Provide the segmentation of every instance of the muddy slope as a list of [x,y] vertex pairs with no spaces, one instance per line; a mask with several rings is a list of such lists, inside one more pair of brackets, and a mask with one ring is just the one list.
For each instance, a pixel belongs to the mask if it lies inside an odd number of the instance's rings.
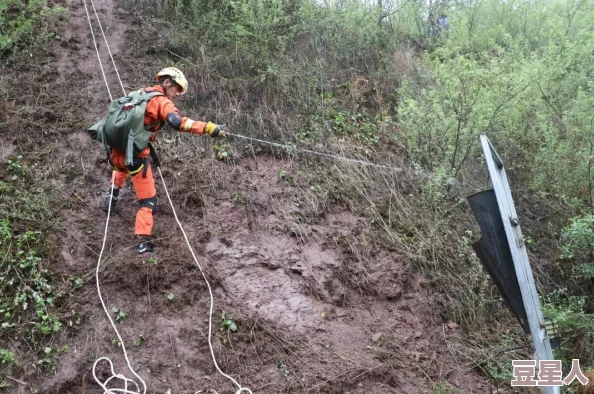
[[[179,160],[163,145],[163,173],[181,220],[215,293],[213,333],[214,350],[221,368],[256,393],[430,393],[437,384],[467,393],[490,391],[490,383],[466,365],[458,365],[447,348],[458,336],[457,326],[443,318],[439,297],[423,278],[412,274],[411,263],[394,251],[379,249],[369,252],[365,286],[352,286],[357,241],[371,224],[353,214],[346,206],[334,205],[313,222],[303,223],[297,219],[304,206],[295,201],[293,187],[278,177],[279,170],[294,171],[300,164],[261,154],[232,164],[215,160],[210,141],[184,135],[182,142],[195,145],[198,155],[191,160]],[[93,382],[91,369],[97,356],[112,357],[117,371],[128,375],[120,348],[97,298],[94,275],[106,220],[100,208],[109,177],[101,146],[89,140],[82,130],[102,115],[109,100],[96,55],[82,0],[54,0],[54,5],[68,6],[70,18],[57,27],[60,39],[52,43],[49,52],[34,55],[21,72],[32,76],[30,90],[44,99],[37,109],[47,112],[42,128],[26,128],[23,135],[2,132],[0,158],[4,161],[12,154],[22,154],[29,163],[37,162],[46,170],[45,185],[51,187],[61,210],[54,228],[55,249],[49,264],[68,287],[73,277],[85,279],[82,288],[72,288],[70,301],[60,308],[65,327],[52,343],[69,348],[57,358],[56,374],[26,364],[17,378],[24,383],[13,387],[15,393],[95,394],[103,391]],[[101,289],[109,309],[117,307],[128,315],[117,322],[134,368],[146,380],[149,393],[236,392],[229,382],[216,372],[208,350],[208,290],[178,228],[162,187],[158,180],[160,203],[155,232],[158,253],[156,258],[137,258],[134,253],[133,224],[137,205],[131,185],[123,190],[116,214],[111,219],[101,275]],[[95,3],[126,90],[150,83],[151,74],[166,60],[148,51],[127,53],[122,48],[151,47],[151,42],[132,44],[144,22],[119,8],[116,0],[102,0]],[[105,43],[98,41],[112,95],[119,96],[122,89],[109,61]],[[228,318],[237,325],[237,332],[228,331],[222,322]],[[26,106],[27,100],[15,101],[13,109]],[[18,351],[26,359],[27,350]]]

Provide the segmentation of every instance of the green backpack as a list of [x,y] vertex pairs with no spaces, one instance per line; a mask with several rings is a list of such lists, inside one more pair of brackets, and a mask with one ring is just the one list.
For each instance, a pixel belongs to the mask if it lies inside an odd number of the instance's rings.
[[149,145],[151,132],[150,131],[156,124],[144,126],[144,118],[147,102],[152,98],[159,95],[164,96],[164,94],[157,91],[147,92],[141,90],[132,92],[130,95],[112,101],[106,116],[90,128],[89,127],[88,131],[92,139],[103,142],[108,156],[110,156],[110,148],[114,148],[126,153],[126,165],[131,165],[135,156]]

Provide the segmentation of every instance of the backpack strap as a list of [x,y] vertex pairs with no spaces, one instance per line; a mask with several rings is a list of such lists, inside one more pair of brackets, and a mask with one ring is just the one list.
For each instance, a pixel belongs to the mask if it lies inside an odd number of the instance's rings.
[[148,101],[154,97],[157,96],[165,96],[165,94],[158,91],[152,91],[148,92],[144,91],[145,96],[145,100]]
[[[166,95],[162,93],[157,91],[154,91],[150,92],[145,92],[146,96],[145,100],[148,102],[148,101],[154,97],[159,96],[164,96]],[[160,121],[158,121],[158,122],[144,126],[145,130],[149,131],[154,127],[158,125],[160,129],[164,124],[164,122]]]
[[[130,130],[128,134],[128,140],[126,146],[126,165],[130,165],[133,163],[134,153],[134,131]],[[137,105],[143,102],[147,102],[151,99],[157,96],[164,96],[166,95],[158,91],[154,91],[150,92],[142,91],[139,96],[138,100],[133,104]],[[157,124],[152,124],[154,125],[149,125],[143,127],[148,131]]]
[[103,119],[100,124],[98,128],[98,136],[100,140],[101,142],[102,140],[106,153],[108,162],[109,162],[111,154],[111,150],[107,143],[106,137],[104,131],[105,119]]
[[111,154],[111,150],[107,144],[106,138],[103,136],[102,140],[103,142],[107,157],[108,161],[110,160]]
[[145,130],[150,131],[153,127],[158,126],[159,126],[160,129],[165,123],[166,122],[159,121],[159,122],[143,126],[145,127]]
[[126,165],[132,165],[134,156],[133,154],[134,146],[134,134],[133,130],[130,130],[128,134],[128,141],[126,147]]

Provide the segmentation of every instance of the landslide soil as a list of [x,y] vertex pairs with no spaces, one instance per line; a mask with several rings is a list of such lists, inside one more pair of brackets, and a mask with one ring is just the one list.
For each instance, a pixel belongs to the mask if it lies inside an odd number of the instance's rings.
[[[356,241],[372,224],[339,203],[326,208],[313,220],[298,222],[301,206],[294,200],[293,186],[278,176],[279,171],[296,171],[300,159],[282,160],[264,153],[232,162],[217,161],[208,137],[180,136],[170,130],[162,133],[160,147],[163,175],[181,221],[214,292],[213,346],[220,367],[255,393],[429,393],[438,386],[465,393],[490,393],[491,383],[467,364],[458,364],[447,347],[459,337],[458,327],[446,319],[439,295],[421,275],[414,274],[410,261],[396,251],[378,247],[369,252],[364,285],[357,285],[350,276],[359,260],[354,258]],[[56,358],[56,373],[35,367],[33,359],[22,363],[18,383],[8,391],[15,393],[97,394],[103,392],[92,378],[93,363],[99,356],[111,357],[117,371],[131,377],[114,333],[100,305],[94,276],[105,228],[105,216],[100,207],[110,179],[101,145],[89,139],[84,130],[103,115],[109,101],[82,1],[68,0],[52,2],[53,6],[67,6],[69,16],[56,24],[57,37],[43,50],[24,55],[14,63],[3,66],[4,74],[19,84],[18,97],[10,97],[0,141],[0,159],[5,163],[11,155],[22,154],[27,165],[45,173],[41,185],[51,191],[57,213],[51,236],[53,247],[46,264],[71,295],[57,310],[65,327],[51,340],[55,348],[69,348]],[[159,201],[155,232],[158,254],[153,258],[135,256],[133,230],[137,202],[130,184],[123,190],[116,213],[111,217],[100,275],[101,292],[110,311],[114,306],[127,313],[127,317],[117,322],[134,369],[146,380],[149,393],[236,392],[236,388],[214,370],[208,345],[210,293],[188,250],[157,174]],[[178,59],[158,52],[142,32],[159,28],[121,8],[115,0],[95,2],[124,86],[127,90],[151,84],[154,71]],[[121,89],[98,29],[94,27],[112,96],[121,96]],[[237,332],[221,330],[222,315],[236,322]],[[202,120],[213,109],[206,106],[203,112],[189,115]],[[84,278],[82,287],[71,286],[72,278]],[[27,361],[28,350],[17,346],[15,350]],[[101,363],[98,374],[104,378],[108,368]],[[201,82],[194,74],[194,87]],[[184,110],[184,98],[177,105]]]

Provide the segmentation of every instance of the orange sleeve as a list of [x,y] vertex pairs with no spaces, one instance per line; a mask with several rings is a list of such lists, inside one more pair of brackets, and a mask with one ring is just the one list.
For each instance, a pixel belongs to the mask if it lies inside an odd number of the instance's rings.
[[167,116],[171,113],[178,113],[179,115],[179,110],[175,106],[171,100],[166,97],[162,96],[158,96],[158,109],[157,116],[159,121],[163,122],[167,122]]
[[[166,122],[181,132],[188,132],[196,134],[203,134],[206,123],[199,121],[195,121],[187,117],[181,117],[178,110],[170,99],[162,96],[156,98],[161,100],[158,101],[158,111],[157,116],[159,121]],[[178,121],[171,122],[172,118]]]
[[182,118],[182,124],[179,131],[185,132],[189,132],[195,134],[203,134],[206,123],[204,122],[191,120],[190,118],[186,117]]

